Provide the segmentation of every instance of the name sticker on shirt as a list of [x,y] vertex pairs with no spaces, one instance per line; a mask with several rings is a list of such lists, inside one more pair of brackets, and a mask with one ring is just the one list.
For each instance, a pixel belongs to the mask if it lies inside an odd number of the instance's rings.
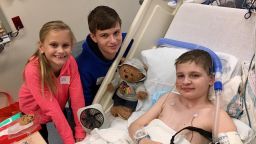
[[60,84],[70,84],[70,76],[61,76],[60,79]]

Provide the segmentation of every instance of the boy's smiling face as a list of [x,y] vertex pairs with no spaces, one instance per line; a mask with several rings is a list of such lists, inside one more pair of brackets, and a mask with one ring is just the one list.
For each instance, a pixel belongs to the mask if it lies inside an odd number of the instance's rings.
[[115,27],[109,29],[103,30],[96,30],[95,34],[93,34],[91,33],[90,35],[92,39],[98,46],[101,52],[105,58],[111,60],[114,58],[120,47],[122,42],[122,37],[121,28],[119,23],[117,23]]
[[207,98],[210,85],[212,85],[214,81],[214,77],[213,76],[208,74],[203,68],[202,66],[198,65],[194,62],[185,62],[187,63],[182,63],[177,65],[176,68],[176,87],[179,93],[185,97],[191,99],[202,97],[206,97]]

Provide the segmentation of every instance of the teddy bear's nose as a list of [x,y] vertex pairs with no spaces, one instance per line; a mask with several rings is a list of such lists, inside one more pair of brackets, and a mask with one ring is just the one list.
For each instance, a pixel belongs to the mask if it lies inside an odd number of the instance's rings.
[[125,75],[126,80],[128,77],[128,75]]

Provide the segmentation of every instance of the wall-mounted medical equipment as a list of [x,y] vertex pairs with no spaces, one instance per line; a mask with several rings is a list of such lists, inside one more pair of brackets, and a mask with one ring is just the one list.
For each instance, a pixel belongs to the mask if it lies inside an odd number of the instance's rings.
[[1,8],[0,9],[0,51],[1,53],[4,48],[5,44],[11,41],[10,36],[8,34],[12,32],[12,31],[4,14]]
[[2,52],[6,44],[12,40],[13,38],[18,36],[19,32],[20,29],[24,28],[24,27],[19,16],[13,17],[12,20],[17,31],[13,32],[3,12],[1,8],[0,9],[0,53]]
[[5,32],[8,33],[12,32],[12,30],[3,12],[1,8],[0,9],[0,20],[2,28],[4,28]]

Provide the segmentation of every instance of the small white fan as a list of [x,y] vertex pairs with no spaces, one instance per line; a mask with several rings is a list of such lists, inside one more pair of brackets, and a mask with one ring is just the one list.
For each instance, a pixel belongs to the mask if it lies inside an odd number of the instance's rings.
[[106,119],[105,114],[101,105],[99,104],[92,104],[92,105],[85,107],[79,109],[77,113],[79,120],[83,127],[85,131],[89,132],[95,128],[104,128],[106,124]]

